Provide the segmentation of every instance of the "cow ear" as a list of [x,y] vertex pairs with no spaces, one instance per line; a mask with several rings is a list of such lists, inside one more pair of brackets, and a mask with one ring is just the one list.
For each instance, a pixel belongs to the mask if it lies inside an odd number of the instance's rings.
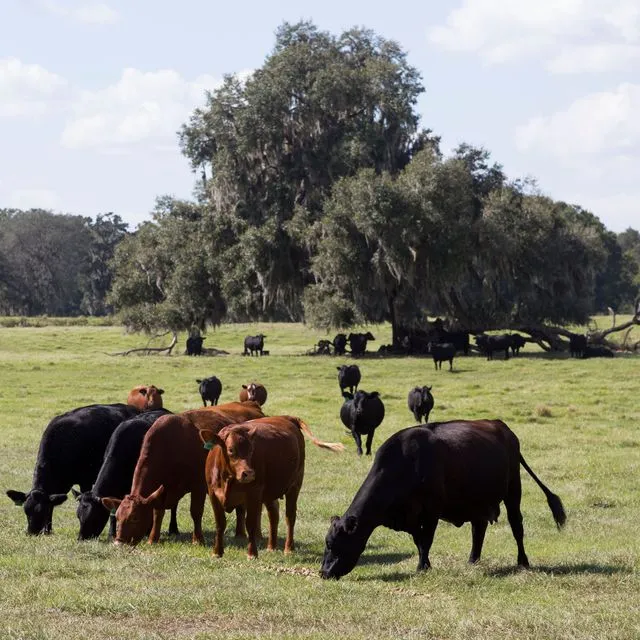
[[52,506],[57,506],[61,504],[67,500],[67,494],[52,494],[49,498],[49,502],[50,502]]
[[164,390],[160,388],[158,388],[157,391],[159,395],[160,395],[164,394]]
[[142,504],[154,506],[159,501],[165,490],[164,485],[160,485],[155,491],[146,498],[142,498]]
[[79,492],[72,487],[71,490],[73,497],[78,501],[81,495],[81,492]]
[[196,381],[198,384],[202,383],[202,379],[196,379]]
[[242,387],[242,388],[246,390],[247,389],[247,385],[243,384]]
[[432,390],[432,386],[427,386],[427,390],[430,392]]
[[356,531],[358,524],[358,517],[350,515],[345,520],[345,530],[348,534],[352,534]]
[[117,510],[123,500],[115,498],[109,497],[100,499],[103,505],[108,511],[113,511]]
[[147,394],[147,388],[145,387],[141,387],[143,388],[138,389],[138,391],[141,395],[146,396]]
[[368,397],[371,398],[379,397],[379,392],[377,391],[373,391],[368,394]]
[[22,506],[27,499],[27,494],[19,491],[13,490],[7,490],[6,495],[13,501],[16,506]]
[[330,524],[332,525],[337,522],[340,518],[338,515],[335,515],[330,518]]

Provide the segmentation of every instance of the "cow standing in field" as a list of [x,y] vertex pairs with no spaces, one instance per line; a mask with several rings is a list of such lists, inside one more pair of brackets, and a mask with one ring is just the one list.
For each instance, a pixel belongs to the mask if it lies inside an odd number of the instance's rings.
[[571,333],[569,337],[570,357],[583,357],[585,351],[587,347],[587,337],[583,335]]
[[367,342],[376,339],[370,332],[364,333],[350,333],[347,338],[350,346],[351,354],[354,356],[361,356],[366,352]]
[[346,353],[347,335],[339,332],[334,338],[332,343],[334,348],[335,355],[343,355]]
[[141,385],[134,388],[128,393],[127,404],[134,407],[140,412],[149,411],[155,411],[163,408],[162,394],[165,393],[163,389],[158,388],[153,385]]
[[429,351],[432,356],[434,364],[436,370],[441,369],[442,362],[448,361],[450,365],[450,371],[452,371],[452,366],[456,353],[456,349],[454,345],[450,343],[429,343]]
[[509,360],[509,351],[512,345],[512,340],[511,335],[507,334],[496,336],[482,334],[475,337],[478,349],[486,355],[488,360],[493,360],[493,353],[497,351],[504,351],[505,355],[505,360]]
[[[76,512],[80,525],[78,538],[82,540],[99,537],[109,519],[109,513],[102,503],[101,498],[110,496],[121,498],[129,491],[144,437],[155,421],[163,415],[171,413],[165,410],[147,412],[124,421],[114,431],[109,441],[99,473],[91,490],[79,493],[71,489],[78,502]],[[169,533],[173,535],[178,534],[175,508],[171,514]],[[109,537],[114,538],[116,531],[115,517],[111,516]]]
[[510,334],[511,342],[511,348],[513,356],[518,356],[520,349],[526,345],[526,341],[524,337],[519,334]]
[[277,545],[277,530],[279,518],[279,506],[278,499],[284,496],[287,530],[284,550],[286,554],[294,550],[294,530],[297,508],[297,501],[304,475],[305,447],[303,431],[316,446],[336,451],[343,449],[342,445],[323,442],[314,437],[306,424],[298,418],[287,416],[279,416],[258,419],[243,424],[227,426],[217,434],[204,429],[199,432],[206,447],[211,449],[206,462],[206,480],[216,522],[216,534],[214,542],[214,555],[221,557],[224,551],[225,513],[237,508],[246,508],[246,522],[249,541],[248,556],[253,559],[258,556],[257,543],[262,505],[266,505],[269,521],[268,550],[275,550]]
[[383,421],[385,413],[385,407],[377,391],[369,393],[361,390],[353,395],[347,392],[343,392],[344,402],[340,410],[340,417],[345,427],[349,429],[356,443],[358,456],[362,456],[362,447],[361,436],[366,434],[366,454],[370,456],[373,437],[376,429]]
[[222,390],[222,383],[215,375],[204,379],[196,379],[196,381],[199,385],[199,392],[204,405],[206,408],[208,400],[213,407],[218,403]]
[[268,396],[265,386],[259,383],[252,382],[246,385],[243,385],[239,395],[239,401],[244,402],[249,401],[256,402],[261,406],[265,404]]
[[528,466],[521,454],[518,439],[505,423],[499,420],[458,420],[405,429],[391,436],[378,450],[372,468],[344,515],[333,517],[327,536],[321,571],[322,578],[340,578],[354,568],[374,529],[380,525],[411,534],[419,552],[418,570],[430,568],[429,553],[439,520],[444,520],[458,527],[469,521],[472,525],[472,545],[469,562],[474,563],[480,559],[486,528],[498,519],[500,502],[504,502],[508,519],[518,548],[517,565],[528,567],[529,563],[523,544],[524,531],[522,526],[520,464],[524,467],[544,493],[558,528],[564,525],[566,516],[561,500],[546,487]]
[[189,356],[201,356],[203,351],[203,343],[206,338],[199,336],[190,336],[186,341],[186,354]]
[[348,387],[351,394],[352,394],[356,391],[361,379],[361,373],[357,365],[343,365],[338,367],[337,366],[338,374],[338,380],[341,393],[343,393]]
[[429,415],[434,406],[434,399],[431,393],[432,386],[423,386],[421,387],[415,387],[409,392],[408,399],[408,404],[409,410],[413,413],[415,420],[421,424],[423,416],[426,424],[428,421]]
[[138,410],[131,405],[119,404],[91,405],[79,408],[53,418],[42,435],[33,476],[32,488],[28,493],[12,490],[6,492],[16,505],[23,505],[27,520],[27,534],[52,533],[52,509],[64,502],[72,485],[78,484],[82,492],[90,491],[101,467],[104,453],[111,436],[120,423],[138,414]]
[[255,336],[246,336],[244,340],[244,355],[264,355],[264,338],[267,336],[263,334],[259,334]]

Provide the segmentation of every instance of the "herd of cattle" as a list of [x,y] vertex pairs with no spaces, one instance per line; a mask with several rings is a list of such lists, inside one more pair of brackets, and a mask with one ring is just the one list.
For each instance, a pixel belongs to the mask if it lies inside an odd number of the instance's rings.
[[[96,404],[76,409],[51,419],[41,438],[30,492],[7,490],[8,498],[25,509],[28,534],[52,534],[53,508],[66,501],[69,490],[76,497],[80,540],[98,537],[110,521],[109,534],[115,544],[137,544],[146,536],[150,544],[158,541],[166,509],[171,511],[169,534],[178,534],[176,511],[179,500],[190,493],[190,513],[193,523],[193,542],[203,543],[202,520],[207,493],[212,505],[216,527],[213,554],[223,556],[227,513],[236,511],[236,537],[248,537],[248,557],[257,557],[262,507],[266,507],[269,522],[267,550],[276,549],[280,499],[284,497],[286,526],[285,553],[293,551],[298,496],[305,476],[305,435],[318,447],[335,452],[344,450],[343,444],[319,441],[300,417],[264,415],[263,408],[268,396],[265,386],[252,382],[242,387],[238,401],[218,405],[223,383],[214,376],[197,380],[204,407],[175,414],[163,408],[163,390],[152,385],[134,387],[125,404]],[[380,446],[368,475],[343,517],[333,517],[326,539],[321,575],[326,578],[339,578],[353,569],[375,527],[382,525],[411,534],[419,552],[418,570],[430,567],[428,554],[439,519],[458,525],[472,522],[471,563],[479,560],[487,523],[497,521],[502,501],[518,548],[518,565],[529,566],[523,543],[519,465],[523,465],[545,494],[558,528],[566,518],[560,499],[539,480],[520,455],[518,439],[502,421],[455,421],[425,424],[435,403],[429,386],[411,388],[407,404],[419,425],[396,433]],[[366,454],[370,455],[374,432],[384,419],[385,409],[378,392],[358,390],[362,375],[357,365],[338,366],[338,384],[344,400],[339,417],[355,439],[358,455],[362,455],[361,436],[366,435]]]

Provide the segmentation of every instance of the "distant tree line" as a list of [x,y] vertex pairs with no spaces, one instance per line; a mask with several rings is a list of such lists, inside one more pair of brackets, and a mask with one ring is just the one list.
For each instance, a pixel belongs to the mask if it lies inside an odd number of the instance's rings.
[[[328,329],[375,321],[391,321],[395,336],[401,327],[421,326],[427,315],[445,315],[466,328],[475,330],[551,323],[584,322],[591,313],[612,307],[619,312],[632,305],[640,285],[640,235],[632,228],[618,235],[606,229],[593,213],[543,195],[533,181],[509,179],[487,150],[463,143],[447,158],[441,153],[439,137],[421,126],[415,103],[425,87],[400,46],[364,29],[351,29],[336,37],[306,22],[283,25],[277,30],[275,48],[246,82],[230,74],[180,130],[180,146],[198,177],[193,203],[167,197],[159,198],[152,219],[130,234],[118,226],[114,258],[105,272],[87,258],[91,223],[73,216],[63,217],[82,241],[64,263],[66,300],[53,296],[67,312],[99,313],[113,306],[130,328],[142,329],[203,327],[223,321],[303,321]],[[23,281],[6,282],[4,240],[0,238],[0,298],[6,313],[23,309],[51,313],[41,293],[31,307],[7,304],[12,287],[22,291]],[[0,233],[23,214],[14,213],[0,219]],[[58,216],[37,212],[45,225]],[[105,281],[113,277],[109,294],[97,284]]]

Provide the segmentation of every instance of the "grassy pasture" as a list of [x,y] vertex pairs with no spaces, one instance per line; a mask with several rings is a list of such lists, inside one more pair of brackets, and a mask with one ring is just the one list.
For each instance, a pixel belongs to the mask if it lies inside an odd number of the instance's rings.
[[[308,445],[305,481],[300,498],[296,533],[297,551],[290,556],[261,550],[258,561],[247,561],[245,544],[233,541],[233,515],[230,519],[224,559],[211,559],[209,547],[191,546],[188,501],[180,507],[181,540],[122,550],[101,541],[78,543],[75,507],[71,499],[54,511],[54,535],[35,539],[25,536],[25,514],[2,495],[0,506],[0,639],[152,638],[156,639],[277,637],[296,638],[443,638],[452,639],[539,638],[640,638],[640,484],[640,357],[620,356],[612,360],[570,360],[566,355],[548,356],[528,344],[520,358],[489,362],[477,356],[456,359],[453,372],[435,372],[431,360],[416,358],[361,359],[362,389],[380,391],[388,413],[374,440],[374,451],[390,435],[414,421],[406,406],[407,393],[414,384],[432,384],[436,403],[431,419],[498,417],[506,421],[520,438],[523,456],[544,482],[563,499],[569,518],[565,531],[557,532],[542,493],[523,470],[525,544],[533,569],[519,572],[515,567],[516,548],[503,510],[499,523],[488,528],[482,561],[472,568],[466,564],[471,542],[469,524],[460,529],[441,523],[431,553],[432,571],[416,575],[417,554],[409,535],[378,528],[354,572],[337,582],[324,582],[317,576],[330,515],[343,513],[369,469],[372,460],[355,456],[355,445],[339,422],[340,399],[335,366],[350,359],[302,356],[323,334],[299,325],[228,325],[209,333],[205,345],[231,351],[230,356],[211,358],[163,357],[111,357],[105,354],[145,344],[145,338],[103,326],[57,326],[0,328],[0,488],[28,490],[41,432],[54,415],[91,402],[121,402],[134,384],[153,383],[165,388],[165,405],[176,412],[200,406],[196,377],[218,374],[224,385],[221,401],[234,400],[241,383],[256,378],[268,387],[267,413],[292,413],[304,418],[321,439],[343,441],[348,451],[337,455]],[[270,357],[240,358],[243,336],[263,331]],[[372,327],[377,346],[390,341],[390,327]],[[204,524],[208,545],[212,542],[213,516],[207,504]]]

